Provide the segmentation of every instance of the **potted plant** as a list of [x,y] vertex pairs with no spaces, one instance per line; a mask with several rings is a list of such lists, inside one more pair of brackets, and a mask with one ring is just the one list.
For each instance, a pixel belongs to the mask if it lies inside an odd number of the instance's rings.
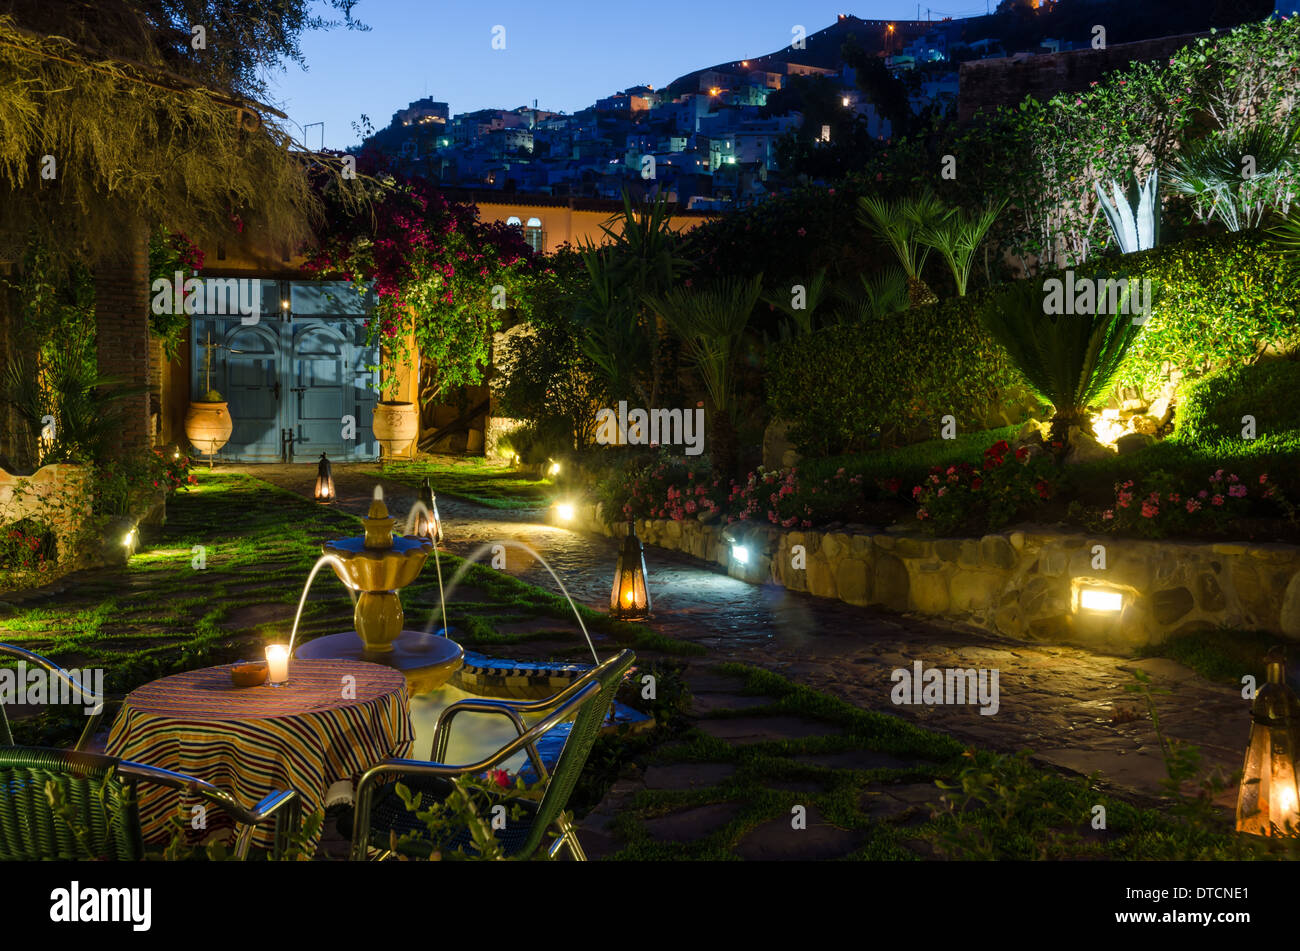
[[373,413],[372,426],[375,437],[382,447],[386,456],[393,456],[406,451],[418,434],[418,415],[414,402],[382,400],[376,403]]
[[205,376],[205,389],[203,398],[191,402],[186,414],[184,425],[187,438],[196,450],[211,457],[227,443],[233,431],[233,421],[226,403],[219,392],[211,387],[211,360],[213,345],[209,334],[205,350],[204,368]]

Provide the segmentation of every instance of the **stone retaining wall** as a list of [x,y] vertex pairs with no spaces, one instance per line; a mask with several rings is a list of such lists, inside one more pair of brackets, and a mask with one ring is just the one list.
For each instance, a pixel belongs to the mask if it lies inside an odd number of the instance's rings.
[[[646,544],[684,552],[725,567],[731,576],[754,583],[770,583],[853,604],[952,617],[1019,639],[1074,644],[1123,655],[1172,635],[1223,626],[1268,630],[1300,638],[1300,548],[1288,545],[1233,542],[1158,542],[1048,531],[1030,527],[969,539],[947,539],[890,531],[787,531],[759,525],[732,526],[748,553],[748,563],[740,564],[723,534],[725,526],[696,521],[638,520],[635,529]],[[624,525],[605,526],[595,505],[579,505],[569,526],[617,537],[625,533]],[[1080,604],[1082,591],[1096,587],[1123,596],[1123,610],[1113,613],[1090,610]]]

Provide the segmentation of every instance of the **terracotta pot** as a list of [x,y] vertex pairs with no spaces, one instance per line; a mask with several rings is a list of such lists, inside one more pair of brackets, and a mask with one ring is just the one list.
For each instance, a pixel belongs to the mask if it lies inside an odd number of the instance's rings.
[[231,436],[233,428],[233,421],[228,410],[228,402],[196,402],[191,403],[186,413],[184,425],[186,437],[198,452],[208,455],[213,455],[225,445]]
[[393,456],[406,453],[418,435],[419,427],[418,413],[415,404],[410,402],[385,402],[377,403],[374,410],[372,426],[375,437],[382,447],[386,456]]

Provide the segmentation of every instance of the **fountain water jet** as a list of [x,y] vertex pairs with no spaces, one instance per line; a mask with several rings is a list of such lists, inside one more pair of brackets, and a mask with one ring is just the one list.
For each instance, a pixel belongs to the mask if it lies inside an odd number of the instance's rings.
[[[519,549],[533,556],[548,572],[559,587],[563,595],[570,605],[592,653],[596,664],[601,663],[589,633],[575,603],[557,574],[540,554],[529,545],[515,540],[503,539],[498,541],[485,543],[477,548],[468,556],[447,585],[446,596],[450,596],[460,581],[474,563],[485,554],[490,552],[497,545]],[[447,632],[444,597],[443,610],[443,632]],[[426,633],[430,633],[427,626]]]
[[[320,568],[326,564],[332,564],[338,577],[342,580],[345,574],[338,569],[344,566],[338,556],[331,554],[323,554],[317,560],[308,575],[296,612],[288,648],[289,655],[292,656],[294,643],[301,616],[310,587]],[[355,611],[357,597],[355,591],[350,585],[344,583],[345,588],[348,592]]]

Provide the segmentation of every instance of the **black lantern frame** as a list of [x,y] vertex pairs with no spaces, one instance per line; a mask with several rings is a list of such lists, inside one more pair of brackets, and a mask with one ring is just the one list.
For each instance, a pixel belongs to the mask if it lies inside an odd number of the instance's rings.
[[314,497],[317,502],[323,504],[332,504],[336,499],[336,491],[332,473],[332,468],[326,454],[322,452],[318,467],[318,471],[314,489]]
[[651,614],[651,599],[648,588],[643,544],[636,534],[634,522],[629,521],[627,531],[618,556],[611,592],[610,613],[612,617],[622,620],[643,620]]

